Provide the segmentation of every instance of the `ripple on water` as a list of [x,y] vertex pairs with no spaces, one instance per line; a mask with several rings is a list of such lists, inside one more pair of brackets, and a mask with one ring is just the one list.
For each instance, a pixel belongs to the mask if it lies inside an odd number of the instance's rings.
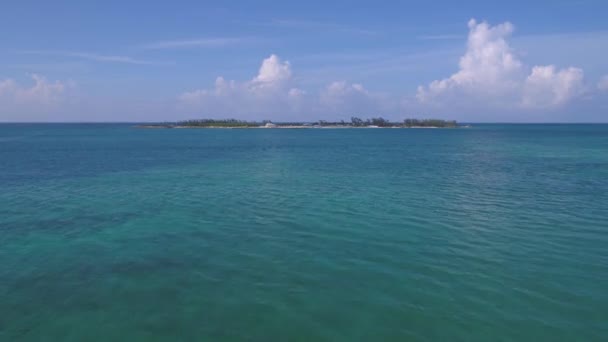
[[601,340],[608,332],[604,313],[608,311],[608,258],[605,219],[608,215],[608,149],[605,128],[572,127],[568,134],[551,127],[535,127],[533,140],[528,128],[494,127],[465,130],[311,130],[292,132],[277,130],[130,130],[127,126],[101,126],[83,133],[74,127],[49,128],[53,133],[6,141],[0,153],[0,205],[0,338],[11,340],[138,340],[266,340],[270,337],[280,340]]

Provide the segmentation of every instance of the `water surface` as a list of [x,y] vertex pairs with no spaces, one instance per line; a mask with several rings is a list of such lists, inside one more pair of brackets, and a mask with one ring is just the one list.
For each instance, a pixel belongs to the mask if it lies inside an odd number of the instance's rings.
[[352,341],[356,340],[469,341],[600,341],[608,339],[608,125],[476,125],[470,129],[221,130],[147,130],[121,124],[0,124],[0,340],[13,341],[269,341]]

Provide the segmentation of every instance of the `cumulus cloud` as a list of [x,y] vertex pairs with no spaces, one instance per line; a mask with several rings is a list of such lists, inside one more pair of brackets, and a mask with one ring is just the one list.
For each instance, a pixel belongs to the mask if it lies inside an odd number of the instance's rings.
[[[43,76],[36,74],[29,75],[34,83],[31,85],[23,85],[12,79],[8,79],[0,80],[0,121],[9,120],[23,120],[28,121],[30,117],[49,113],[57,109],[64,100],[66,90],[72,86],[72,82],[49,81]],[[23,114],[27,115],[27,117],[21,115]]]
[[573,98],[581,94],[584,88],[583,83],[583,70],[571,67],[566,69],[558,70],[552,65],[547,66],[535,66],[532,70],[531,74],[525,79],[522,104],[528,107],[544,107],[559,106],[568,102]]
[[248,81],[242,82],[227,80],[222,77],[216,78],[214,89],[200,89],[184,93],[179,98],[181,105],[186,108],[194,110],[203,115],[220,116],[237,116],[250,115],[257,117],[261,114],[275,117],[280,114],[293,112],[293,108],[297,106],[300,99],[305,96],[305,92],[298,88],[293,86],[293,77],[290,63],[282,60],[274,54],[263,60],[257,75]]
[[252,85],[264,87],[267,86],[274,86],[281,85],[291,80],[292,76],[291,66],[288,61],[282,62],[279,57],[273,54],[269,58],[264,59],[257,75],[252,81]]
[[434,103],[454,105],[464,101],[491,106],[515,106],[533,108],[543,108],[561,106],[575,98],[583,92],[583,70],[576,68],[557,69],[554,65],[526,67],[507,43],[514,30],[514,26],[508,22],[494,26],[484,22],[479,23],[472,18],[468,23],[469,31],[466,51],[459,61],[459,71],[447,78],[431,82],[428,86],[419,86],[416,96],[421,103]]
[[290,62],[281,60],[277,55],[271,55],[263,60],[257,74],[248,81],[240,82],[217,77],[214,88],[193,90],[180,95],[179,100],[182,110],[189,110],[193,115],[219,117],[235,117],[249,119],[298,120],[315,119],[314,115],[325,118],[347,117],[355,113],[372,113],[376,114],[382,100],[381,96],[368,91],[361,84],[342,81],[333,82],[315,94],[310,94],[297,86],[293,76],[293,72]]
[[369,92],[362,85],[357,83],[353,84],[350,84],[345,81],[336,81],[329,84],[321,95],[322,100],[325,102],[334,102],[338,101],[342,102],[357,96],[365,95],[369,95]]
[[23,105],[34,105],[38,104],[45,105],[50,105],[60,101],[66,88],[66,85],[60,81],[50,82],[43,76],[36,74],[32,74],[31,77],[34,83],[31,87],[23,86],[11,79],[6,79],[0,82],[0,97],[4,103],[11,103]]

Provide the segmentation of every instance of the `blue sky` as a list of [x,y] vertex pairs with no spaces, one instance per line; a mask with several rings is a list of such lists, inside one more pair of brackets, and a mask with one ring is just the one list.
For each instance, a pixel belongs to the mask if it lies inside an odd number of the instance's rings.
[[406,117],[430,117],[485,122],[608,122],[608,2],[597,0],[548,1],[415,1],[311,1],[301,2],[257,1],[191,2],[109,1],[96,3],[79,1],[48,2],[16,1],[0,5],[0,121],[160,121],[202,117],[285,120],[349,119],[352,115],[367,117],[380,115],[394,120]]

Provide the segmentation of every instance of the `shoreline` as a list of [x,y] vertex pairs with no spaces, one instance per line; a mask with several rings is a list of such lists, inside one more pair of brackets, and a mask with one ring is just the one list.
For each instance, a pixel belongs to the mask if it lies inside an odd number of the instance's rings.
[[267,127],[263,126],[255,127],[233,127],[211,126],[201,127],[203,126],[181,126],[159,125],[135,125],[134,128],[147,129],[448,129],[469,128],[472,126],[466,125],[467,126],[449,127],[427,126],[397,127],[374,127],[366,126],[362,127],[346,126],[283,126]]

